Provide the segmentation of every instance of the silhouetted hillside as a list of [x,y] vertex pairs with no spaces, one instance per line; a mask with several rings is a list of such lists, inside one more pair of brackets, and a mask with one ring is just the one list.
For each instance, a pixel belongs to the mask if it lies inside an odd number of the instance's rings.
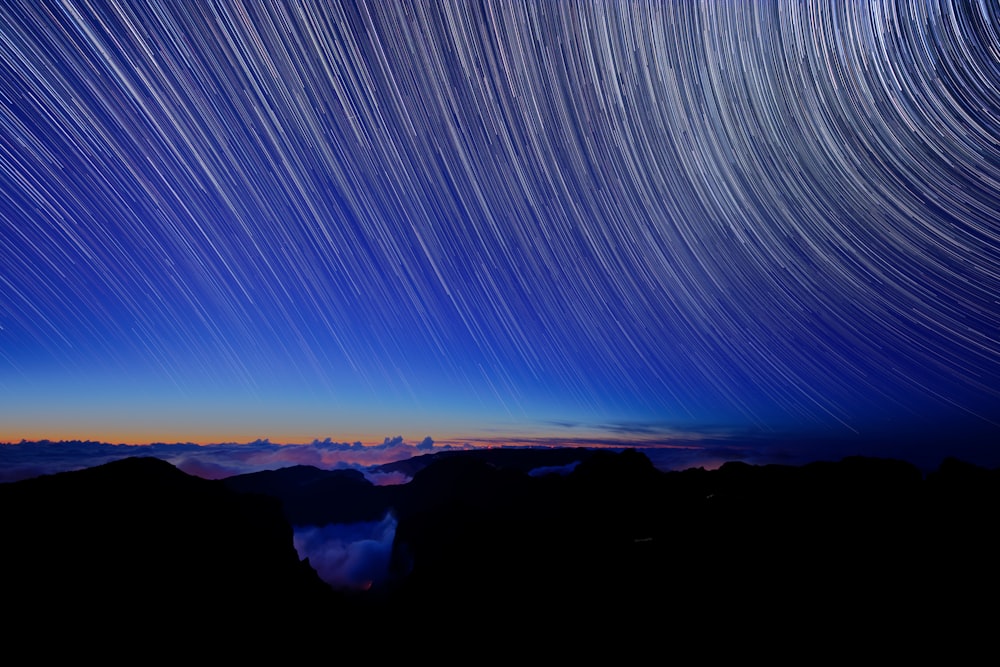
[[244,651],[236,642],[221,641],[220,635],[242,625],[268,623],[268,633],[255,639],[261,647],[306,628],[315,613],[337,612],[334,597],[306,563],[300,562],[292,543],[292,528],[282,516],[280,502],[265,496],[235,494],[218,483],[190,476],[156,458],[129,458],[81,471],[63,473],[0,485],[2,551],[0,563],[5,579],[2,601],[10,640],[51,635],[51,649],[80,643],[114,653],[114,647],[147,638],[164,644],[162,650],[197,647],[202,650],[223,644],[230,655]]
[[582,461],[595,454],[598,450],[576,447],[562,448],[500,447],[463,450],[448,450],[416,456],[398,461],[379,465],[377,469],[383,472],[400,472],[412,478],[419,471],[429,465],[449,458],[476,459],[496,467],[512,469],[527,472],[540,468],[564,466]]
[[[973,642],[996,621],[995,600],[1000,588],[995,532],[1000,512],[1000,473],[949,459],[925,479],[915,467],[900,461],[856,457],[798,467],[729,463],[716,470],[658,471],[640,452],[589,452],[569,474],[533,476],[525,454],[511,467],[480,456],[449,455],[428,460],[405,485],[375,487],[357,473],[296,467],[211,482],[191,477],[156,459],[130,459],[87,470],[1,485],[5,605],[57,628],[85,621],[90,628],[103,623],[150,635],[181,618],[187,623],[281,624],[296,641],[380,642],[383,631],[399,639],[397,653],[498,644],[509,650],[564,642],[586,655],[588,646],[626,641],[631,649],[695,645],[709,637],[738,641],[807,641],[817,646],[904,645],[938,634]],[[372,521],[387,512],[397,520],[388,575],[366,593],[338,594],[320,583],[292,546],[292,526]]]
[[310,466],[299,465],[274,470],[235,476],[224,479],[222,483],[231,490],[242,493],[257,493],[277,497],[282,501],[286,518],[294,525],[318,525],[377,520],[384,515],[388,507],[388,501],[384,492],[373,485],[358,470],[324,470]]
[[460,631],[484,640],[512,621],[528,635],[548,633],[555,620],[575,638],[606,639],[610,629],[655,645],[655,635],[690,642],[697,638],[790,636],[838,647],[901,644],[950,635],[957,626],[965,637],[997,618],[988,602],[1000,591],[996,565],[999,554],[992,531],[1000,517],[997,474],[950,461],[925,481],[917,469],[905,462],[857,457],[799,467],[728,464],[714,471],[659,472],[637,451],[595,453],[565,477],[530,478],[520,472],[458,457],[428,465],[405,487],[396,539],[396,566],[407,573],[391,601],[399,615],[417,614],[429,598],[446,610]]

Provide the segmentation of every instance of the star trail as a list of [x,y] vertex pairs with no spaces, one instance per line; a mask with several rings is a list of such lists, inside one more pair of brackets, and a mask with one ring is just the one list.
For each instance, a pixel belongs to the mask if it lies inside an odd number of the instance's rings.
[[795,433],[837,437],[1000,438],[1000,9],[996,2],[512,2],[185,2],[4,0],[0,5],[0,439],[79,437],[115,442],[350,439],[548,435],[653,434]]

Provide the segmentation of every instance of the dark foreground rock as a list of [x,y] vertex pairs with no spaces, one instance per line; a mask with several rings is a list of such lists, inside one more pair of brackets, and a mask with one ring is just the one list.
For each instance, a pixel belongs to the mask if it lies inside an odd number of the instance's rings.
[[[858,457],[797,467],[727,464],[714,471],[659,472],[637,451],[588,453],[570,473],[533,476],[521,457],[515,467],[473,456],[451,456],[423,463],[409,484],[376,488],[356,474],[297,468],[215,482],[193,478],[156,459],[130,459],[88,470],[0,485],[5,610],[24,628],[64,636],[67,628],[87,628],[80,636],[170,638],[213,637],[216,646],[263,647],[289,652],[321,643],[384,656],[456,653],[475,661],[490,652],[540,650],[585,656],[598,646],[642,656],[652,650],[701,650],[738,646],[747,654],[786,651],[805,644],[826,654],[878,649],[887,660],[899,650],[936,642],[971,647],[993,635],[1000,584],[1000,481],[997,473],[950,459],[927,478],[906,462]],[[291,525],[372,520],[388,511],[398,519],[389,575],[362,594],[333,591],[294,552]]]
[[193,477],[156,458],[129,458],[88,469],[0,485],[3,593],[7,645],[26,642],[36,658],[49,652],[90,653],[89,649],[112,655],[126,649],[137,660],[163,652],[220,649],[232,657],[252,647],[275,646],[301,634],[306,636],[317,611],[337,615],[337,599],[306,562],[300,561],[292,542],[292,531],[276,498],[230,492],[221,483]]

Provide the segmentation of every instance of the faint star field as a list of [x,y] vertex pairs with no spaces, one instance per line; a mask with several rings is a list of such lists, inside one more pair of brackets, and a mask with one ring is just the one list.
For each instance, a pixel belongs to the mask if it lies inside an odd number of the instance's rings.
[[238,2],[42,1],[0,3],[0,405],[0,439],[44,435],[58,415],[90,434],[100,427],[74,418],[84,413],[106,425],[158,412],[194,433],[215,408],[222,421],[253,413],[254,428],[337,436],[340,427],[378,432],[383,423],[418,414],[436,435],[457,419],[535,424],[548,421],[862,434],[883,429],[1000,429],[1000,5],[994,2],[745,2]]

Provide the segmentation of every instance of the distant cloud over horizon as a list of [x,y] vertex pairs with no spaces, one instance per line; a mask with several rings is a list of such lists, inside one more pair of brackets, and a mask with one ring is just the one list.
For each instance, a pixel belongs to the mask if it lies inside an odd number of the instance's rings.
[[189,443],[129,445],[84,441],[26,441],[14,444],[0,444],[0,483],[42,475],[91,467],[122,458],[134,456],[153,456],[167,461],[186,473],[208,479],[219,479],[235,475],[296,465],[306,465],[326,469],[355,468],[367,473],[373,483],[397,483],[402,480],[397,476],[369,473],[367,468],[431,452],[433,447],[439,451],[462,448],[462,445],[442,444],[435,448],[429,436],[414,444],[408,443],[400,436],[386,437],[382,444],[365,445],[360,442],[335,442],[329,438],[305,444],[276,444],[265,438],[246,443],[223,443],[204,445]]
[[989,433],[968,432],[917,434],[879,438],[828,438],[813,435],[771,434],[719,430],[703,433],[674,431],[652,423],[608,427],[604,436],[580,434],[587,429],[580,423],[561,424],[562,433],[551,435],[494,435],[439,443],[429,436],[410,442],[402,436],[386,436],[380,443],[340,442],[327,437],[304,444],[278,444],[264,438],[245,443],[194,444],[188,443],[114,444],[90,441],[24,441],[17,443],[0,443],[0,483],[54,473],[81,469],[132,456],[153,456],[167,461],[189,474],[210,479],[304,464],[324,469],[351,468],[361,470],[373,484],[398,484],[409,480],[404,475],[373,470],[376,466],[432,453],[490,447],[638,449],[658,468],[665,471],[698,467],[713,468],[736,459],[751,464],[801,465],[819,460],[838,460],[846,456],[859,455],[906,460],[929,472],[949,455],[988,468],[1000,467],[1000,453]]
[[346,524],[330,524],[323,526],[294,526],[294,545],[301,559],[308,559],[310,564],[321,579],[336,589],[366,590],[387,580],[390,560],[397,522],[393,514],[387,514],[381,521]]

